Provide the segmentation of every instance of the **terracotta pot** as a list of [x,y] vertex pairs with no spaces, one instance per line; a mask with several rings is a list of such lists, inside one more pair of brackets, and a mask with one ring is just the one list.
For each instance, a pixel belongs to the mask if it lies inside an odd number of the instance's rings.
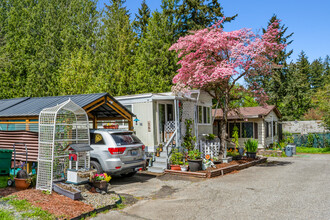
[[93,186],[100,189],[106,189],[107,187],[107,182],[104,180],[100,181],[95,181],[93,182]]
[[15,185],[16,189],[20,190],[24,190],[28,188],[30,185],[31,183],[32,182],[27,179],[22,179],[14,178],[15,182]]
[[181,166],[179,165],[170,165],[172,171],[173,170],[177,170],[181,171]]

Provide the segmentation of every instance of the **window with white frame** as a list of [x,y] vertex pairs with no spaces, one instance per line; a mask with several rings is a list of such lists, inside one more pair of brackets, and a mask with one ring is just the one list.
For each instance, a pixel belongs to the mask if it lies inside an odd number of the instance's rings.
[[210,124],[211,122],[211,109],[210,107],[202,106],[198,106],[198,123],[201,124]]

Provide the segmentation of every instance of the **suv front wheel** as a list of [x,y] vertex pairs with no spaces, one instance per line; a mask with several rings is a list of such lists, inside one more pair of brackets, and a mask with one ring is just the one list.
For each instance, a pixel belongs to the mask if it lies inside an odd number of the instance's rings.
[[97,161],[92,160],[91,159],[90,164],[91,169],[95,169],[96,170],[98,174],[103,173],[103,170],[101,166]]

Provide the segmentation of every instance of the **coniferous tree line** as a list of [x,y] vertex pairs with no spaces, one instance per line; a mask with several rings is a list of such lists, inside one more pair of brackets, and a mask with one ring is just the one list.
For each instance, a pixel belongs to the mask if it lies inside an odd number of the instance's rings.
[[[171,90],[172,79],[179,67],[176,52],[167,50],[179,37],[184,36],[192,30],[197,30],[211,25],[223,17],[224,13],[218,0],[162,0],[160,10],[152,11],[143,0],[137,14],[131,15],[125,5],[125,0],[111,0],[101,9],[97,8],[97,0],[2,0],[0,4],[0,99],[28,96],[32,97],[103,92],[107,92],[114,96],[150,92],[163,92]],[[251,80],[261,84],[269,96],[269,104],[276,104],[282,113],[285,120],[308,118],[314,112],[309,109],[327,109],[327,103],[328,93],[324,94],[325,88],[329,87],[329,55],[324,59],[319,58],[310,63],[305,53],[301,53],[297,61],[288,63],[292,51],[283,50],[274,61],[279,66],[274,68],[273,74],[262,78],[255,77]],[[289,45],[292,41],[292,33],[288,34],[286,25],[280,24],[281,36],[280,40]],[[233,20],[236,15],[226,18],[226,22]],[[278,18],[274,16],[269,21],[273,21]],[[324,110],[322,114],[327,115]]]
[[[170,91],[172,85],[171,81],[178,68],[176,54],[168,49],[180,36],[184,36],[189,31],[209,26],[224,16],[222,9],[217,0],[162,0],[161,10],[152,12],[144,0],[137,14],[133,17],[125,6],[125,0],[110,0],[102,8],[98,10],[96,0],[2,0],[0,4],[0,99],[27,96],[45,96],[104,92],[108,92],[113,95],[123,95],[147,92],[159,92]],[[228,17],[227,22],[235,17]]]
[[[257,76],[250,79],[260,84],[264,89],[269,97],[268,104],[276,105],[283,116],[283,120],[299,120],[322,119],[330,118],[329,109],[324,106],[326,106],[330,99],[328,87],[330,83],[330,73],[329,69],[330,61],[330,57],[326,56],[324,59],[320,58],[316,59],[310,63],[306,54],[302,50],[300,53],[296,61],[289,61],[290,56],[293,52],[293,50],[282,50],[274,60],[275,65],[273,69],[273,74],[265,77],[259,77]],[[287,27],[280,23],[278,27],[280,31],[280,36],[279,41],[288,45],[289,45],[294,41],[291,39],[294,33],[287,33]],[[269,24],[278,19],[276,15],[272,15]],[[326,90],[323,95],[317,95]]]

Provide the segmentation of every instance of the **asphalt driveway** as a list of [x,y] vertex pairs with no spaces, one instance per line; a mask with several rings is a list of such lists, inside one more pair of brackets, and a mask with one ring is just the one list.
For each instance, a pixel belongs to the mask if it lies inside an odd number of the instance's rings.
[[121,210],[111,211],[107,213],[98,215],[95,219],[282,219],[330,219],[330,155],[299,155],[292,158],[270,158],[268,163],[248,168],[237,173],[211,179],[204,180],[193,178],[180,178],[167,175],[155,177],[140,175],[130,178],[112,180],[113,190],[123,195],[131,204]]

